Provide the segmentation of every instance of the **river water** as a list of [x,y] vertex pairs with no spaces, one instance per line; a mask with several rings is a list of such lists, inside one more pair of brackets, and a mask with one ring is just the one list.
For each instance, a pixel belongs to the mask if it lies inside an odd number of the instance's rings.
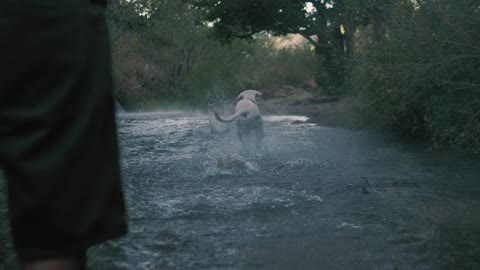
[[[265,148],[257,152],[244,154],[233,125],[224,133],[213,133],[207,116],[182,113],[151,113],[147,114],[121,114],[118,120],[125,192],[129,217],[130,232],[127,236],[90,249],[90,269],[367,269],[473,269],[480,269],[480,159],[469,154],[429,150],[427,145],[401,139],[389,134],[317,126],[298,116],[265,116]],[[10,242],[1,241],[0,246],[1,269],[16,269]],[[5,203],[3,197],[0,209],[0,238],[5,239],[7,232]]]

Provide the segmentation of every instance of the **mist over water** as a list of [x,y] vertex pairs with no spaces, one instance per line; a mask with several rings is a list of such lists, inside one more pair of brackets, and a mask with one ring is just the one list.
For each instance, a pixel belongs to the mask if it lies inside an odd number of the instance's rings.
[[[89,252],[91,269],[480,269],[480,162],[477,158],[459,153],[431,151],[424,145],[403,140],[388,134],[321,127],[307,122],[307,118],[295,116],[265,116],[265,150],[244,155],[233,124],[225,133],[212,133],[208,116],[177,113],[156,113],[139,115],[121,114],[118,121],[122,167],[129,218],[130,232],[127,236],[92,248]],[[12,257],[4,248],[0,246],[0,254]],[[1,224],[0,232],[3,237],[6,229]],[[6,211],[0,213],[3,222]]]

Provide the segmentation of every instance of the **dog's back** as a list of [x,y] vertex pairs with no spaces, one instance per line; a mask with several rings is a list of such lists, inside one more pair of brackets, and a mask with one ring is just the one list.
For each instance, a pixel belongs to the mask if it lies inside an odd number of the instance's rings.
[[262,95],[262,93],[258,91],[252,90],[247,90],[239,94],[237,98],[238,101],[236,107],[234,115],[226,119],[221,118],[215,110],[214,113],[217,120],[223,122],[227,122],[236,121],[237,131],[239,138],[244,146],[245,148],[247,139],[250,135],[250,133],[254,132],[255,141],[258,148],[260,146],[260,142],[264,136],[263,125],[263,121],[258,107],[255,98]]
[[243,112],[245,113],[241,115],[245,118],[250,118],[261,117],[260,111],[255,101],[248,99],[243,99],[239,101],[238,100],[235,111],[238,112]]

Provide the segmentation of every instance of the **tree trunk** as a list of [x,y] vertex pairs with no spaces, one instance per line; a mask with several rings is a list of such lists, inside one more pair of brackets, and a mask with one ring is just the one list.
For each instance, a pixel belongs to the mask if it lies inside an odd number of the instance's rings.
[[382,13],[384,13],[381,9],[377,8],[373,8],[369,13],[370,20],[372,21],[373,31],[373,37],[372,37],[374,42],[377,43],[385,36],[386,32],[384,21],[385,14]]

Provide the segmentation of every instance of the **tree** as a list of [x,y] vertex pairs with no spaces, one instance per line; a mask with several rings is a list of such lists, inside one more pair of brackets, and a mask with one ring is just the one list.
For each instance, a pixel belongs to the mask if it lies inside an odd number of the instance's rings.
[[250,0],[246,1],[226,0],[185,0],[195,7],[203,11],[204,18],[203,23],[211,24],[214,36],[223,42],[229,42],[235,38],[252,40],[257,35],[270,35],[279,36],[289,34],[300,34],[311,43],[315,51],[323,60],[323,66],[328,72],[331,86],[342,86],[345,82],[345,61],[354,57],[353,44],[353,36],[357,26],[374,20],[379,26],[382,17],[381,4],[388,0],[367,0],[362,2],[355,0],[313,0],[309,1],[303,0]]
[[237,95],[240,90],[255,88],[265,90],[275,89],[284,84],[300,85],[313,79],[318,68],[318,61],[306,46],[294,51],[287,50],[280,52],[270,44],[268,38],[256,39],[260,42],[250,43],[239,39],[231,42],[228,46],[223,45],[217,40],[209,38],[210,29],[207,24],[201,24],[200,10],[182,1],[172,0],[111,0],[108,12],[108,18],[111,28],[116,96],[119,102],[128,110],[134,109],[175,108],[184,106],[206,108],[209,93],[220,98]]

